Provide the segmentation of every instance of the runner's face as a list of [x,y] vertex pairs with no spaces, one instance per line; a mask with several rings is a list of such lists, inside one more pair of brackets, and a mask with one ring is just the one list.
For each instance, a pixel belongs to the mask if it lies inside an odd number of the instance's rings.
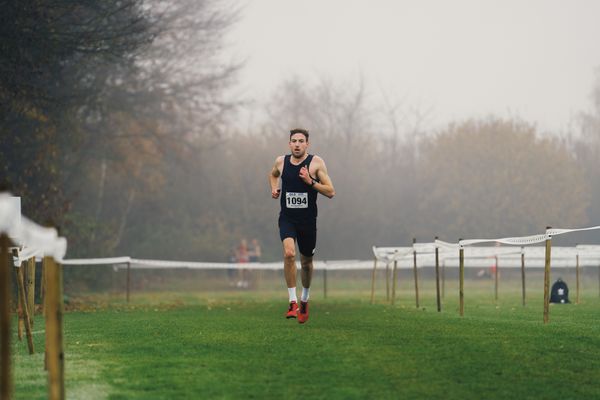
[[308,142],[305,136],[301,133],[297,133],[291,136],[289,144],[292,155],[296,158],[302,158],[306,153],[308,146]]

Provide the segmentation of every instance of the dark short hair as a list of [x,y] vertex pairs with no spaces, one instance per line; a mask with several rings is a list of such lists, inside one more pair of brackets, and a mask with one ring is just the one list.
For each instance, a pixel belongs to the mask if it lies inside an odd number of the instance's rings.
[[307,141],[308,141],[309,135],[309,131],[306,129],[299,128],[295,128],[295,129],[290,130],[290,139],[295,134],[300,133],[304,135]]

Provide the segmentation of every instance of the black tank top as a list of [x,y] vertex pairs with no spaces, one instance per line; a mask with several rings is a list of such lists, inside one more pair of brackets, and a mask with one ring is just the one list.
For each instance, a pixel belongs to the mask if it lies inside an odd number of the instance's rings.
[[284,159],[283,169],[281,177],[282,183],[280,203],[281,207],[280,215],[285,217],[291,222],[297,223],[306,222],[314,222],[317,217],[317,206],[316,202],[318,192],[313,188],[305,183],[299,176],[300,169],[304,166],[308,168],[314,156],[309,154],[303,162],[298,165],[291,164],[291,155],[286,155]]

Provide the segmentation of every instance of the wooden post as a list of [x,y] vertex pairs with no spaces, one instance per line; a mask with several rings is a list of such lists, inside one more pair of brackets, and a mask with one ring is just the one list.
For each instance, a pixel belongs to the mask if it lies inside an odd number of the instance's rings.
[[385,273],[386,283],[386,301],[389,301],[390,299],[390,293],[389,274],[389,262],[386,262],[386,269]]
[[42,258],[41,266],[42,270],[41,278],[40,293],[40,298],[42,309],[42,314],[45,319],[46,315],[46,292],[47,282],[46,275],[47,269],[46,265],[45,258]]
[[[419,308],[419,293],[418,282],[417,261],[417,253],[413,246],[413,260],[414,280],[415,292],[416,304],[416,308]],[[416,238],[413,238],[413,244],[417,243],[416,242]]]
[[17,275],[17,283],[18,287],[19,303],[23,306],[21,307],[27,341],[28,346],[29,354],[34,354],[34,346],[32,336],[32,332],[29,313],[26,296],[24,284],[24,271],[23,266],[27,263],[23,262],[20,268],[15,268],[18,270]]
[[26,272],[27,270],[26,281],[27,301],[30,320],[30,325],[32,329],[34,325],[35,305],[35,279],[36,269],[35,258],[31,258],[26,261],[27,267]]
[[55,262],[53,258],[49,257],[44,257],[45,265],[47,270],[46,317],[46,349],[48,372],[48,398],[51,400],[64,400],[65,396],[64,385],[64,364],[63,341],[63,301],[62,270],[60,265]]
[[[435,251],[435,265],[436,287],[436,291],[437,311],[441,313],[441,308],[440,287],[439,265],[439,250],[436,244]],[[438,240],[438,237],[436,235],[435,240]]]
[[11,276],[12,262],[12,258],[9,253],[9,240],[7,235],[1,233],[0,238],[0,399],[10,399],[12,394],[11,358],[10,349],[11,323],[10,306]]
[[391,302],[393,306],[395,303],[396,291],[397,271],[397,260],[394,260],[393,272],[392,279],[392,298]]
[[580,271],[579,254],[577,254],[576,257],[576,304],[580,304]]
[[[459,312],[461,317],[464,316],[464,250],[463,246],[459,244]],[[459,242],[463,239],[459,239]]]
[[325,266],[324,270],[323,268],[323,272],[324,290],[324,298],[327,298],[327,267]]
[[376,271],[377,263],[377,259],[378,258],[374,257],[374,263],[372,272],[371,291],[371,304],[375,303],[374,302],[375,283]]
[[442,271],[441,275],[442,279],[442,298],[445,298],[445,276],[446,262],[446,258],[442,259]]
[[498,256],[496,255],[494,256],[495,264],[494,273],[494,277],[495,285],[494,283],[495,289],[494,287],[495,296],[495,300],[497,303],[498,299],[498,268],[499,270],[498,261]]
[[113,265],[110,269],[111,273],[110,274],[110,282],[111,290],[110,289],[111,296],[109,297],[112,297],[116,295],[117,294],[117,290],[116,286],[115,281],[116,270]]
[[[42,257],[41,265],[42,267],[41,297],[42,307],[42,314],[44,319],[47,327],[47,281],[48,283],[47,274],[48,268],[47,261],[46,257]],[[45,345],[44,360],[44,370],[47,371],[48,369],[48,356],[47,345]]]
[[[551,262],[551,238],[548,238],[545,242],[545,259],[544,282],[544,309],[543,318],[544,324],[549,323],[549,293],[550,272]],[[551,229],[549,226],[547,229]]]
[[130,301],[130,291],[131,281],[130,276],[131,264],[129,261],[127,264],[126,287],[126,302],[129,303]]
[[17,294],[17,337],[19,341],[22,341],[25,327],[24,320],[24,306],[20,292],[22,287],[18,284],[19,280],[22,280],[20,276],[20,268],[14,267],[13,258],[11,254],[9,261],[13,267],[15,275],[15,282],[17,282],[17,288],[16,286]]
[[521,268],[522,288],[522,305],[525,306],[526,304],[526,289],[525,268],[525,258],[524,249],[522,246],[521,251]]

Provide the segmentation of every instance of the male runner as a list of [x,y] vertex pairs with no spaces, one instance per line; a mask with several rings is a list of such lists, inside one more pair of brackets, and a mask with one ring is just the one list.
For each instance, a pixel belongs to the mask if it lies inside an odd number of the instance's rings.
[[[286,314],[286,318],[297,318],[299,323],[305,323],[308,319],[308,300],[313,268],[312,262],[316,244],[317,194],[320,193],[331,199],[336,194],[323,159],[318,156],[306,153],[309,146],[309,134],[307,129],[294,129],[290,132],[289,145],[292,154],[277,157],[269,177],[272,193],[272,198],[276,199],[281,196],[281,209],[278,221],[284,254],[284,273],[289,295],[289,308]],[[298,242],[301,264],[301,280],[303,286],[299,310],[298,308],[296,290],[296,241]],[[278,184],[281,176],[281,190]]]

